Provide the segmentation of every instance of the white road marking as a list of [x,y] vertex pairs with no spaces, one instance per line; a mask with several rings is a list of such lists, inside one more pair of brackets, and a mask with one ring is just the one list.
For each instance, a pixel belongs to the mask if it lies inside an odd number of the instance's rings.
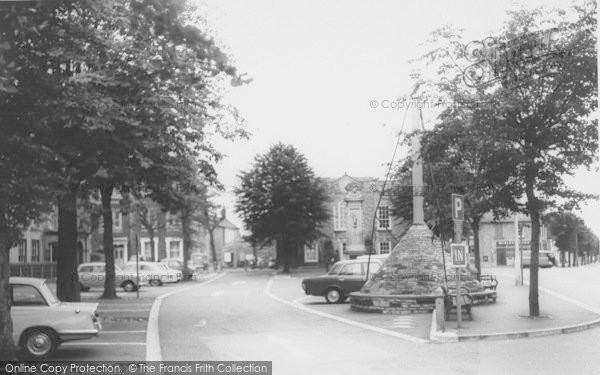
[[206,281],[184,288],[172,291],[161,295],[156,298],[152,306],[149,316],[148,321],[146,341],[146,361],[162,361],[162,354],[160,345],[159,328],[159,317],[160,305],[162,304],[162,300],[172,295],[180,293],[196,287],[201,286],[216,280],[226,275],[226,273],[222,273]]
[[298,298],[294,300],[293,299],[293,303],[300,303],[300,301],[304,300],[310,297],[311,296],[305,296]]
[[[543,287],[538,286],[538,290],[572,304],[597,314],[600,314],[600,309],[597,308],[582,302],[563,295],[559,293]],[[495,272],[499,275],[506,277],[514,277],[514,275],[510,275],[506,273],[502,272]],[[529,282],[527,280],[523,280],[524,286],[529,286]]]
[[212,297],[216,297],[224,294],[224,291],[220,290],[221,291],[216,291],[212,293],[211,294]]
[[152,303],[135,304],[131,303],[100,303],[98,307],[98,308],[107,307],[111,307],[128,306],[132,306],[136,307],[141,306],[146,306],[151,307],[152,305]]
[[271,293],[271,288],[275,278],[270,278],[263,292],[264,294],[277,301],[287,305],[309,313],[337,321],[343,323],[380,333],[402,339],[415,343],[427,343],[430,341],[419,338],[382,328],[348,319],[331,314],[326,313],[310,308],[305,305],[286,300]]
[[244,281],[236,281],[232,283],[232,285],[236,286],[238,285],[245,284],[248,282]]
[[207,322],[206,321],[205,319],[201,319],[199,322],[194,325],[194,327],[205,327]]
[[78,341],[76,342],[70,342],[62,343],[61,346],[83,346],[81,345],[90,346],[115,346],[128,345],[143,346],[147,344],[144,342],[88,342]]
[[269,334],[267,338],[269,344],[276,344],[281,346],[288,352],[296,359],[311,359],[314,357],[296,346],[292,341],[282,338],[282,337]]

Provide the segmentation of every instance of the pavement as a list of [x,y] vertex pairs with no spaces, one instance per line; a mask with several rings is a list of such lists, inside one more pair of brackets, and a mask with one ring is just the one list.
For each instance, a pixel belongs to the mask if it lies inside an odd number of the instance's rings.
[[[96,302],[100,304],[97,309],[103,328],[96,338],[63,343],[52,359],[56,361],[75,359],[79,360],[102,361],[128,360],[146,361],[147,328],[150,312],[156,298],[161,295],[195,285],[214,277],[216,273],[208,272],[199,275],[195,280],[171,284],[164,284],[158,287],[144,286],[139,289],[139,294],[135,292],[125,292],[117,288],[117,299],[101,299],[103,288],[93,288],[89,291],[81,293],[81,302]],[[56,286],[55,282],[48,282],[48,286],[56,292]]]
[[[499,283],[497,290],[497,303],[472,306],[472,312],[473,320],[463,320],[461,328],[457,330],[455,321],[446,322],[446,337],[438,337],[443,341],[459,341],[521,338],[568,333],[600,326],[600,309],[577,302],[559,293],[541,288],[539,294],[540,316],[535,318],[529,317],[529,308],[528,303],[529,285],[517,286],[511,269],[498,269],[496,270],[484,270],[484,273],[493,273],[497,276]],[[542,269],[539,274],[553,271],[549,269]],[[454,335],[456,340],[448,339]],[[433,333],[434,339],[439,338]]]
[[[332,305],[326,303],[323,297],[307,296],[296,286],[302,278],[324,274],[323,270],[313,269],[296,271],[289,277],[277,276],[272,288],[273,293],[307,309],[370,325],[383,330],[400,333],[419,339],[443,342],[513,339],[570,333],[593,328],[600,327],[600,308],[588,305],[583,301],[573,299],[567,296],[541,286],[539,294],[540,317],[533,318],[529,317],[528,297],[529,293],[528,284],[516,287],[513,270],[509,268],[484,269],[483,273],[491,273],[496,275],[499,282],[497,289],[497,303],[473,305],[472,313],[473,320],[464,320],[458,330],[456,321],[447,321],[443,334],[432,328],[432,314],[392,315],[369,313],[359,313],[351,311],[348,303]],[[540,281],[544,281],[544,273],[574,272],[561,269],[540,269]],[[588,276],[582,268],[587,281],[593,284],[593,276]],[[590,265],[593,274],[594,268],[600,273],[600,266]],[[525,271],[525,281],[529,279],[528,271]]]

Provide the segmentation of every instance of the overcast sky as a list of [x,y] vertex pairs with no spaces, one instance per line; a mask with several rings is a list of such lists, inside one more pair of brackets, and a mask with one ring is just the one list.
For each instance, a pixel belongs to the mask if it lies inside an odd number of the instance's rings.
[[[419,56],[423,50],[421,43],[426,40],[430,32],[444,24],[452,24],[464,29],[466,38],[481,39],[495,33],[506,18],[505,11],[517,5],[511,1],[395,1],[338,0],[334,1],[230,0],[197,0],[200,12],[205,15],[213,35],[232,57],[241,74],[245,72],[254,79],[249,85],[233,88],[226,99],[240,110],[252,135],[248,141],[217,142],[217,146],[229,156],[217,167],[220,179],[229,191],[219,201],[228,207],[229,218],[240,227],[242,222],[233,214],[234,197],[230,189],[238,184],[237,173],[249,169],[256,154],[266,152],[271,145],[279,141],[296,146],[306,157],[318,176],[333,177],[342,175],[384,177],[386,171],[384,165],[390,161],[405,111],[381,107],[384,100],[394,101],[411,90],[408,60]],[[587,192],[597,193],[597,173],[579,173],[572,186]],[[599,204],[584,208],[582,216],[597,234],[600,227]],[[527,7],[543,3],[566,9],[571,1],[547,0],[527,1]],[[373,100],[379,101],[378,109],[370,107]],[[404,130],[410,127],[409,115]],[[404,156],[407,150],[402,150],[400,157]]]

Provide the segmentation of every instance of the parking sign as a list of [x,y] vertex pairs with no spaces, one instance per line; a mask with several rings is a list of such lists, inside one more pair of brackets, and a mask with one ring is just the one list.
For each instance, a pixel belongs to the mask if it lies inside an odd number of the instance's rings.
[[456,268],[465,267],[468,265],[468,261],[469,257],[468,252],[468,246],[465,244],[451,244],[451,255],[452,267]]
[[454,221],[464,221],[464,202],[463,195],[456,194],[452,194],[451,196],[452,206],[452,217]]

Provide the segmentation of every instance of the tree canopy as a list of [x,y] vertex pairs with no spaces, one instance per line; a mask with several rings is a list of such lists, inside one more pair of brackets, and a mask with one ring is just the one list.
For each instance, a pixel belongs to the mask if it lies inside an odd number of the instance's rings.
[[509,12],[509,20],[497,36],[461,46],[460,34],[446,27],[433,35],[445,46],[433,48],[425,57],[429,62],[436,62],[438,69],[438,79],[422,85],[440,91],[453,105],[445,110],[442,116],[444,124],[467,123],[472,139],[490,139],[491,143],[472,144],[473,152],[480,157],[492,150],[494,159],[503,163],[494,168],[506,173],[503,184],[510,187],[509,191],[523,192],[524,203],[520,210],[529,215],[532,221],[530,289],[530,315],[539,316],[538,288],[538,260],[540,225],[542,215],[549,210],[557,208],[571,209],[592,196],[575,191],[565,185],[564,176],[573,174],[578,167],[588,167],[597,160],[598,138],[597,120],[592,116],[597,110],[597,67],[595,3],[586,1],[581,7],[572,7],[569,20],[563,11],[547,10],[543,8],[517,10]]
[[327,195],[323,183],[316,178],[305,157],[292,146],[277,143],[267,153],[255,156],[255,161],[251,169],[240,174],[240,184],[235,190],[237,197],[236,210],[240,215],[246,227],[251,233],[249,241],[256,244],[269,243],[276,240],[278,261],[282,263],[286,272],[295,264],[301,247],[320,237],[319,225],[328,218],[328,212],[325,206]]

